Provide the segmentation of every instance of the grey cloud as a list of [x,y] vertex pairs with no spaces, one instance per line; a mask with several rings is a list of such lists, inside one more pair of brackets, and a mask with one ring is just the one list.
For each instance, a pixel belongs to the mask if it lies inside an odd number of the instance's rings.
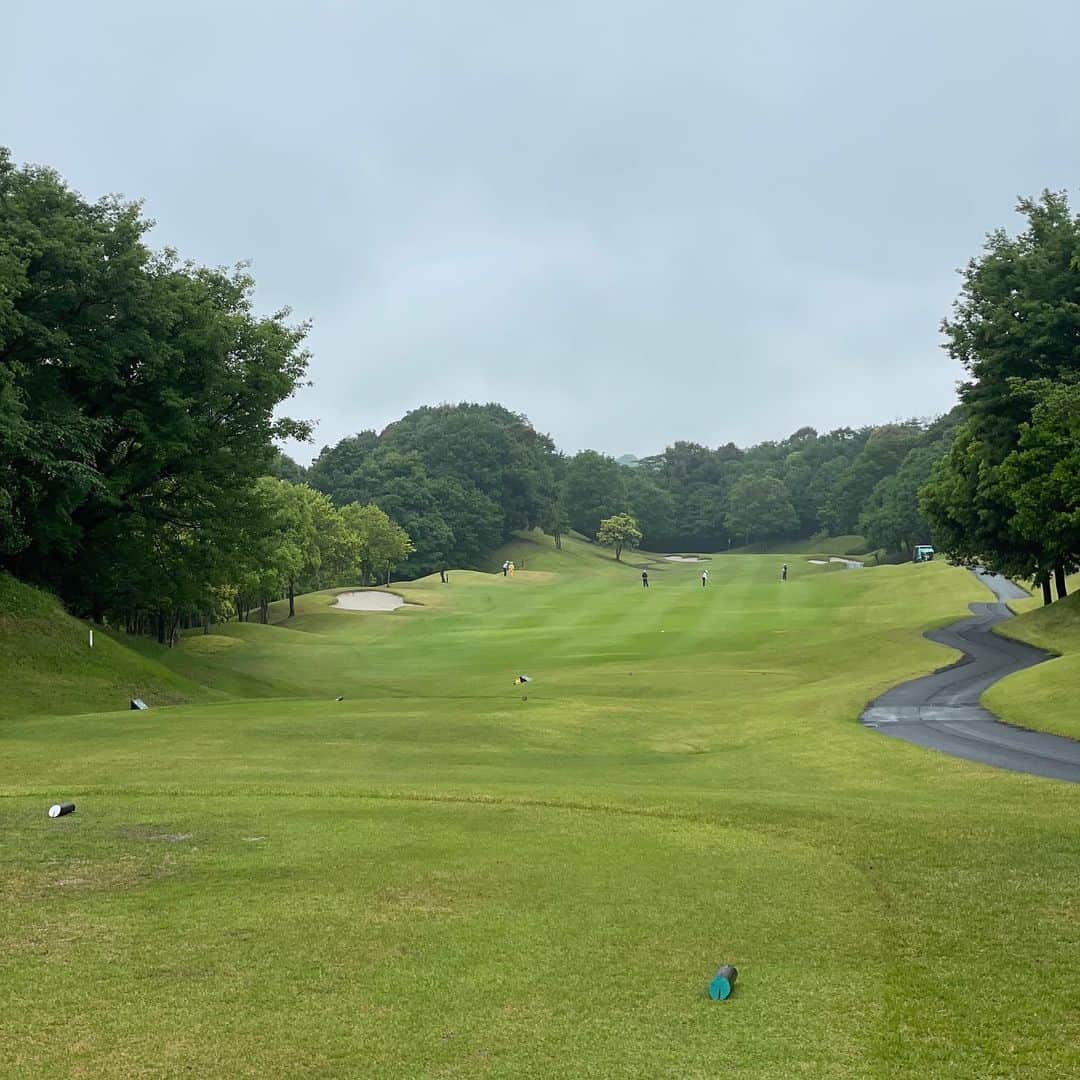
[[1080,84],[1070,75],[1080,12],[1062,1],[1040,5],[1038,16],[1001,3],[877,5],[849,2],[703,3],[189,4],[171,9],[124,0],[44,5],[15,0],[10,12],[11,62],[0,68],[1,137],[19,159],[53,164],[87,195],[116,190],[143,197],[159,224],[152,239],[207,263],[252,259],[262,305],[314,319],[312,380],[292,410],[320,419],[319,445],[435,400],[494,399],[527,413],[563,447],[648,453],[677,438],[748,443],[812,424],[822,428],[940,412],[950,407],[959,371],[939,349],[938,325],[959,287],[953,271],[977,251],[986,231],[1009,220],[1016,195],[1074,184],[1080,155],[1072,130]]

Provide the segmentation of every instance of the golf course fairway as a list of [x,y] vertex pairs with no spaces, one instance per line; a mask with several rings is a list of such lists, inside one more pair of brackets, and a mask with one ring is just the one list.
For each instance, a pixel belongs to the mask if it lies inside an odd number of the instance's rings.
[[[885,689],[957,658],[921,632],[956,620],[988,593],[970,573],[938,563],[846,570],[790,556],[719,555],[702,567],[634,554],[631,566],[568,538],[561,553],[526,540],[499,553],[527,566],[512,577],[463,571],[392,586],[408,603],[394,612],[343,611],[329,592],[298,597],[295,618],[275,608],[272,626],[231,623],[185,637],[174,651],[111,634],[91,655],[81,623],[68,630],[45,614],[0,614],[9,659],[0,659],[0,1076],[753,1077],[1074,1077],[1080,1074],[1080,787],[966,762],[879,735],[857,723],[861,709]],[[710,1001],[706,986],[722,963],[738,967],[738,985],[728,1001]],[[80,711],[74,670],[92,691],[92,707]],[[48,805],[70,798],[77,812],[51,821]],[[48,705],[47,678],[55,678],[62,707]],[[135,692],[152,704],[145,713],[126,710]]]

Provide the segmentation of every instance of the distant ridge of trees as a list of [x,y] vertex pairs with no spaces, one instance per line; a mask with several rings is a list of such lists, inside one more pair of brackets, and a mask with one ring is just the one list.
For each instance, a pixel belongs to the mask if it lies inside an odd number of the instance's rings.
[[356,500],[376,502],[407,530],[418,548],[403,573],[423,574],[446,565],[476,566],[517,529],[539,526],[556,540],[570,528],[594,540],[604,520],[630,512],[643,532],[642,546],[652,550],[719,550],[752,542],[862,532],[874,546],[901,551],[929,538],[930,530],[919,510],[917,491],[945,450],[959,418],[956,411],[933,421],[912,420],[858,429],[842,428],[821,435],[807,426],[783,440],[741,449],[729,443],[714,448],[678,441],[657,455],[620,461],[590,448],[568,457],[557,452],[550,437],[537,433],[527,419],[496,404],[462,404],[418,408],[378,434],[368,430],[323,448],[307,471],[282,455],[275,474],[305,481],[340,505]]

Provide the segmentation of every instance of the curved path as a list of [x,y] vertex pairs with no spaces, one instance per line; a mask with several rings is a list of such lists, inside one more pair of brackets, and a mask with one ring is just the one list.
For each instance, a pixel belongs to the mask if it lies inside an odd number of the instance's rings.
[[1005,604],[1008,599],[1026,598],[1027,594],[1001,576],[977,572],[977,576],[995,594],[996,602],[971,603],[972,615],[942,630],[928,631],[926,637],[964,652],[964,658],[949,667],[892,688],[870,703],[859,717],[862,723],[883,733],[950,754],[1002,768],[1080,783],[1080,742],[1003,723],[978,703],[982,693],[1000,678],[1049,659],[1050,653],[992,633],[992,626],[1013,616]]

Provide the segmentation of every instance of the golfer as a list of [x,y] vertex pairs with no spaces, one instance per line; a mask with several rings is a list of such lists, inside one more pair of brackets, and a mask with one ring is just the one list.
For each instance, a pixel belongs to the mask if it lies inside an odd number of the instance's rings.
[[649,588],[649,582],[647,569],[643,569],[641,576],[643,588]]
[[709,575],[707,570],[703,570],[701,575],[701,579],[702,587],[706,587],[708,582],[708,577]]
[[782,582],[786,582],[788,575],[788,568],[787,564],[783,564],[781,568],[781,573],[780,577]]

